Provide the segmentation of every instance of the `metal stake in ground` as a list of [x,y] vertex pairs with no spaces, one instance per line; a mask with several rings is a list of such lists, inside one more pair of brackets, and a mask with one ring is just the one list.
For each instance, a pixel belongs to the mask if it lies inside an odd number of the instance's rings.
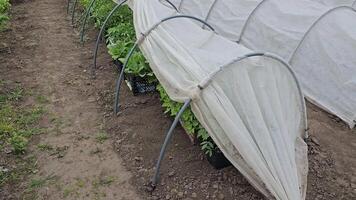
[[80,42],[83,43],[84,39],[85,25],[86,27],[87,20],[90,14],[91,9],[93,6],[96,0],[91,0],[91,1],[85,13],[84,20],[83,19],[80,35]]
[[184,104],[176,116],[175,119],[172,124],[166,135],[165,140],[161,148],[160,153],[160,154],[157,161],[156,166],[155,172],[150,185],[152,188],[152,190],[154,190],[158,182],[159,177],[159,173],[161,165],[162,160],[166,151],[166,149],[172,137],[173,132],[179,121],[179,120],[186,109],[187,109],[191,102],[191,99],[187,99],[189,100],[185,100]]
[[91,69],[91,73],[92,77],[95,77],[96,63],[97,57],[97,53],[99,46],[100,39],[105,29],[107,23],[117,9],[121,7],[127,0],[125,0],[115,6],[108,15],[103,23],[99,32],[97,38],[94,51],[93,65]]
[[78,0],[75,0],[74,3],[72,10],[72,14],[71,21],[72,25],[74,25],[74,20],[76,7]]

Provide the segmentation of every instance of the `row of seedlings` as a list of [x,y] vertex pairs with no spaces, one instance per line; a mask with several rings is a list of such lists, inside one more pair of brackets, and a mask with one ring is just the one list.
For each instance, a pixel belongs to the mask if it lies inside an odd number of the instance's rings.
[[[138,50],[133,53],[133,54],[125,70],[125,79],[127,84],[132,91],[134,95],[142,93],[152,92],[154,90],[158,90],[164,113],[173,117],[177,115],[183,104],[171,100],[162,86],[161,86],[150,68],[148,63],[142,53]],[[131,9],[126,5],[119,8],[110,19],[105,26],[105,39],[108,51],[120,71],[126,56],[133,45],[136,39],[132,13]],[[205,153],[209,162],[216,168],[219,169],[231,165],[219,150],[206,131],[196,118],[190,108],[189,108],[184,111],[180,121],[183,127],[194,143],[196,139],[200,144],[202,149]],[[81,5],[87,10],[90,10],[89,21],[94,21],[96,27],[101,27],[110,11],[117,5],[110,0],[95,0],[91,8],[91,0],[80,0]]]

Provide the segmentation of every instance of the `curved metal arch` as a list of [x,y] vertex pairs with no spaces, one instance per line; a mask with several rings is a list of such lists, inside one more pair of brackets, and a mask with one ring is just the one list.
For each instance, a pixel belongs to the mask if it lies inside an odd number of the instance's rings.
[[67,0],[67,9],[66,10],[68,15],[69,11],[70,5],[71,0]]
[[159,173],[162,161],[167,147],[171,139],[175,128],[179,122],[179,120],[183,114],[184,112],[189,106],[192,100],[190,99],[186,99],[188,100],[185,100],[183,105],[176,116],[166,135],[163,145],[162,145],[158,159],[156,163],[155,170],[155,172],[151,181],[150,185],[152,188],[152,190],[154,190],[158,182],[159,177]]
[[179,12],[177,7],[169,0],[163,0],[165,1],[169,4],[172,6],[170,7],[172,7],[178,12]]
[[90,11],[91,9],[94,5],[96,1],[97,0],[91,0],[91,2],[89,4],[87,9],[86,10],[83,21],[82,22],[81,30],[80,35],[80,42],[83,43],[84,39],[85,25],[86,27],[87,20],[90,14]]
[[[218,0],[214,0],[214,1],[210,7],[204,20],[205,21],[207,22],[213,9],[215,6]],[[202,28],[205,28],[205,26],[204,24]]]
[[258,3],[258,4],[252,11],[247,18],[241,30],[240,35],[237,41],[235,42],[240,43],[241,40],[244,33],[249,22],[251,18],[258,9],[259,8],[260,8],[263,3],[267,1],[268,0],[262,0],[262,1]]
[[125,3],[127,2],[127,0],[123,0],[113,8],[106,18],[102,25],[100,30],[98,34],[95,46],[93,60],[93,65],[91,69],[91,74],[94,78],[95,75],[95,71],[97,62],[97,54],[99,46],[100,39],[103,33],[107,23],[114,13],[119,8]]
[[78,0],[75,0],[74,3],[72,10],[71,22],[73,26],[74,24],[74,20],[76,7],[78,2]]
[[[119,100],[121,83],[124,77],[124,71],[127,66],[130,59],[133,53],[136,49],[153,30],[163,23],[170,20],[180,18],[187,18],[195,20],[204,24],[208,27],[213,31],[215,31],[211,25],[210,25],[206,22],[196,17],[188,15],[177,15],[173,16],[167,17],[155,24],[144,33],[141,33],[141,37],[137,39],[134,45],[130,50],[125,60],[125,62],[122,68],[119,76],[116,83],[115,92],[114,112],[117,114],[119,110]],[[96,60],[95,56],[94,59]]]
[[350,10],[354,12],[356,12],[356,10],[353,8],[349,6],[337,6],[339,7],[335,7],[328,10],[324,13],[317,19],[313,22],[313,23],[308,29],[305,33],[295,49],[291,55],[288,60],[289,62],[290,63],[299,49],[302,44],[306,38],[307,36],[311,31],[318,23],[319,22],[325,17],[329,14],[337,10],[341,9],[345,9]]
[[304,139],[308,139],[308,130],[307,115],[305,101],[304,95],[303,95],[300,84],[294,72],[289,64],[280,57],[276,55],[269,53],[258,52],[254,52],[254,53],[247,54],[243,56],[239,57],[224,65],[223,65],[215,71],[211,73],[208,77],[201,82],[198,86],[199,89],[202,90],[207,87],[216,76],[224,69],[230,66],[235,63],[239,62],[247,58],[254,57],[265,57],[270,58],[279,62],[285,67],[292,76],[297,86],[297,88],[300,98],[300,102],[302,103],[303,113],[304,121],[303,119],[304,130],[305,132]]

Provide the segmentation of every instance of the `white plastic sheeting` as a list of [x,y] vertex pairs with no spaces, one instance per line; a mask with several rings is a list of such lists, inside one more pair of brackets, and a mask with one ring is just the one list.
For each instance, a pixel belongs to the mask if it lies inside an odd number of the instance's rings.
[[356,0],[313,0],[313,1],[321,3],[327,5],[333,6],[344,5],[351,6],[355,7],[356,5]]
[[[313,0],[172,0],[182,13],[189,14],[205,19],[216,28],[217,33],[231,40],[236,41],[251,49],[272,52],[289,61],[301,84],[303,92],[309,100],[344,120],[352,129],[355,125],[356,115],[356,26],[356,11],[349,7],[343,6],[327,6]],[[339,5],[343,3],[335,0]],[[347,1],[351,5],[353,1]]]
[[[225,155],[240,172],[247,178],[249,182],[270,199],[287,200],[301,200],[305,198],[306,191],[308,166],[307,155],[307,147],[303,139],[306,127],[305,102],[295,77],[289,67],[284,63],[272,56],[260,55],[249,57],[243,57],[251,53],[249,49],[207,30],[203,29],[192,20],[183,18],[169,20],[157,25],[163,19],[177,14],[173,9],[160,3],[159,0],[132,0],[128,2],[134,14],[134,23],[141,50],[148,60],[153,71],[167,92],[171,99],[180,102],[192,98],[191,108],[196,116]],[[153,31],[147,31],[154,27]]]

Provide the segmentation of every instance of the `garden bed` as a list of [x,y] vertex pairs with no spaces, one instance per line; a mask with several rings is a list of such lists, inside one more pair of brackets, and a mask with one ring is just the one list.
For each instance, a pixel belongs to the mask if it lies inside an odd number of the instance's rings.
[[[163,87],[159,84],[143,54],[139,50],[134,52],[125,70],[125,79],[128,86],[134,95],[150,92],[155,90],[159,91],[162,106],[165,110],[165,113],[173,117],[176,116],[183,104],[172,101],[168,96]],[[117,10],[106,27],[105,33],[105,39],[109,54],[110,54],[120,72],[122,68],[122,64],[125,60],[127,54],[134,44],[136,37],[133,23],[132,12],[128,6],[124,6]],[[193,144],[200,143],[202,149],[208,157],[212,156],[214,152],[218,149],[206,131],[201,125],[194,115],[190,108],[183,113],[180,121],[183,127]],[[95,23],[97,27],[101,26],[109,12],[114,6],[110,0],[99,0],[95,2],[93,10],[90,17]],[[89,0],[81,0],[83,6],[86,7],[89,5]]]

